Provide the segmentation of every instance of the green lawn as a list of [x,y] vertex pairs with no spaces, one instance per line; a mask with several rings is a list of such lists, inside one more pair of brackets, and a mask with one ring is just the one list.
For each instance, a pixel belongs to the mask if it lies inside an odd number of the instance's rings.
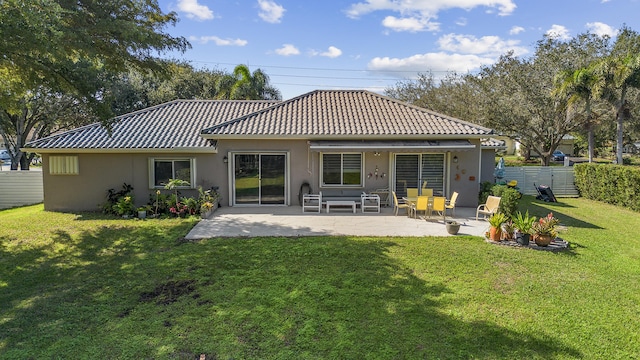
[[219,238],[195,242],[180,240],[196,222],[192,219],[148,220],[144,221],[112,219],[92,214],[79,215],[44,212],[41,205],[0,211],[0,359],[197,359],[201,353],[208,359],[470,359],[547,359],[551,358],[620,359],[640,358],[640,216],[636,213],[582,199],[563,199],[557,204],[540,203],[525,196],[522,206],[541,216],[551,210],[569,228],[560,235],[573,244],[570,252],[554,253],[497,246],[475,237],[377,238],[341,237],[284,238]]

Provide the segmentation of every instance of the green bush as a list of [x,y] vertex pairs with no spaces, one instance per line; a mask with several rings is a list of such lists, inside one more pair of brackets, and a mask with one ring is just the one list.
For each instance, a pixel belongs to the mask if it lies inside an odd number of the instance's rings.
[[515,215],[518,205],[518,201],[520,197],[520,193],[516,190],[505,185],[494,185],[491,189],[491,193],[495,196],[501,197],[499,211],[504,214],[511,218]]
[[492,194],[491,188],[496,184],[486,181],[480,184],[479,200],[479,204],[485,204],[488,197],[488,196]]
[[132,195],[133,188],[130,184],[123,183],[122,189],[118,191],[112,188],[107,191],[107,198],[106,202],[100,205],[103,213],[108,214],[117,215],[121,215],[125,214],[126,209],[124,208],[127,206],[126,201],[122,200],[126,197],[131,197]]
[[592,164],[577,164],[574,166],[575,176],[575,183],[582,197],[615,205],[629,208],[635,211],[640,211],[640,168],[631,166],[616,165],[610,164]]

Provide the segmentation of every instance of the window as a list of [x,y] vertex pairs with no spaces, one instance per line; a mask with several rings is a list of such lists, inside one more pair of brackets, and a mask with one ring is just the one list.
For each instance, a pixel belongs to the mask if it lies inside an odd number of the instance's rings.
[[362,153],[344,153],[342,154],[322,154],[322,182],[323,186],[333,186],[337,185],[342,186],[362,186]]
[[407,188],[419,188],[426,180],[427,184],[426,187],[434,190],[435,196],[442,196],[445,192],[445,184],[444,180],[445,170],[445,154],[397,154],[395,158],[395,190],[398,196],[405,196]]
[[49,173],[52,175],[78,175],[79,173],[78,156],[49,156]]
[[159,159],[155,158],[150,160],[150,188],[162,188],[168,183],[170,179],[178,179],[186,181],[190,184],[189,188],[194,188],[195,178],[195,159]]

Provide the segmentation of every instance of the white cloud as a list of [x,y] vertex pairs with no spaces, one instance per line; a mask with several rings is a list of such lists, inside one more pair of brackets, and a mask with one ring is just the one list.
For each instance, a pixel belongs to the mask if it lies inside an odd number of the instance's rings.
[[[374,71],[384,73],[388,71],[390,76],[403,77],[408,77],[409,74],[413,76],[430,71],[436,73],[453,71],[463,73],[477,69],[483,65],[488,65],[495,62],[494,58],[480,56],[471,54],[467,55],[461,54],[450,54],[443,52],[419,54],[404,58],[377,57],[371,60],[368,65],[368,69]],[[404,72],[399,74],[398,71]]]
[[259,16],[265,21],[271,23],[280,23],[285,11],[284,7],[272,1],[266,0],[258,0],[258,4],[260,9]]
[[330,46],[326,52],[320,53],[320,56],[328,57],[330,58],[334,58],[338,57],[342,55],[342,50],[339,49],[339,48],[332,46]]
[[439,38],[437,42],[441,50],[457,53],[497,56],[504,54],[509,51],[513,51],[516,56],[524,55],[529,51],[526,48],[519,45],[520,41],[516,40],[504,40],[497,36],[485,36],[478,38],[472,35],[448,34]]
[[439,28],[439,24],[431,22],[426,18],[417,18],[413,17],[401,18],[397,18],[393,16],[387,16],[382,22],[383,26],[388,28],[394,31],[404,31],[415,32],[422,31],[426,29],[432,31],[437,31]]
[[[440,11],[456,8],[468,10],[478,7],[483,6],[497,9],[499,15],[504,16],[509,15],[515,10],[516,6],[513,0],[458,0],[454,1],[448,0],[365,0],[362,2],[353,4],[345,11],[348,17],[357,18],[366,14],[378,11],[389,11],[400,14],[401,18],[397,18],[389,15],[383,25],[389,27],[393,30],[398,31],[419,31],[424,30],[435,31],[439,30],[439,24],[432,22],[432,19],[436,19]],[[408,22],[407,19],[413,19]]]
[[601,22],[594,22],[590,23],[587,23],[586,26],[589,31],[590,32],[597,35],[602,37],[605,36],[614,37],[618,34],[618,30],[617,30],[610,26]]
[[285,44],[280,48],[275,50],[275,53],[282,56],[287,56],[298,55],[301,53],[300,52],[294,45],[290,44]]
[[601,3],[606,3],[612,1],[610,0],[601,0]]
[[514,26],[510,29],[509,34],[512,35],[516,35],[520,33],[525,31],[525,28],[518,26]]
[[202,36],[198,37],[192,36],[188,39],[193,42],[197,42],[202,44],[206,44],[210,42],[214,42],[217,46],[244,46],[248,44],[248,40],[236,39],[223,39],[216,36]]
[[550,37],[556,38],[562,40],[567,40],[571,37],[570,34],[569,30],[565,27],[561,25],[554,24],[545,34]]
[[439,38],[437,42],[441,51],[415,55],[404,58],[376,57],[369,62],[368,70],[384,73],[390,76],[405,78],[415,76],[419,73],[430,71],[437,77],[442,73],[451,72],[465,73],[479,69],[481,66],[493,64],[499,56],[511,51],[517,56],[528,53],[528,49],[520,45],[520,40],[503,39],[497,36],[486,36],[478,38],[472,35],[454,34],[448,34]]
[[188,18],[194,18],[198,20],[209,20],[214,18],[213,11],[209,9],[206,5],[199,4],[197,0],[178,0],[177,6],[179,10],[185,13]]
[[461,26],[465,26],[469,23],[468,22],[467,18],[463,17],[462,17],[455,21],[456,25]]

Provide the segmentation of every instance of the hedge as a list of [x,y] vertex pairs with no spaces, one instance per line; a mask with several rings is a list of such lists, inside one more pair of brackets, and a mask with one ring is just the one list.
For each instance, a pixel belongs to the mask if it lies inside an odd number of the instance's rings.
[[635,211],[640,211],[640,168],[636,167],[610,164],[577,164],[574,166],[575,176],[575,183],[581,196],[590,199],[629,208]]

